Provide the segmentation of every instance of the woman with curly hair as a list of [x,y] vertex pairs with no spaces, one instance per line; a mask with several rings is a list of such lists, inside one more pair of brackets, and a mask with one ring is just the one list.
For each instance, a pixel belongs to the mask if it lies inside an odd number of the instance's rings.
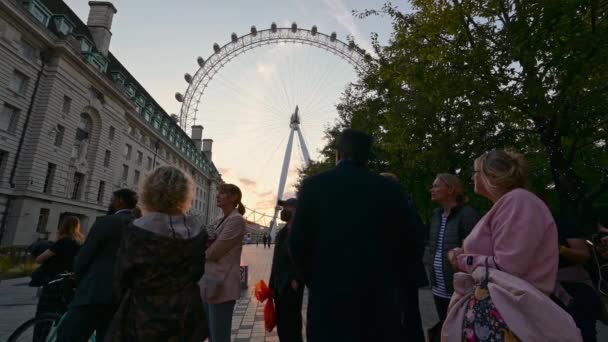
[[205,249],[207,235],[198,217],[187,216],[193,196],[193,182],[189,176],[175,167],[166,166],[158,168],[143,180],[139,196],[142,206],[143,216],[133,221],[129,231],[125,233],[118,254],[115,269],[115,286],[122,295],[120,307],[115,315],[105,341],[203,341],[207,336],[207,324],[203,312],[203,307],[198,282],[204,272]]

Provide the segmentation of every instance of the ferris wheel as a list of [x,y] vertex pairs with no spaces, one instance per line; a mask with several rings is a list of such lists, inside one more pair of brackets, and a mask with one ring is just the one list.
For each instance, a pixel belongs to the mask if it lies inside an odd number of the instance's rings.
[[[298,28],[295,22],[289,27],[279,27],[273,22],[270,28],[258,31],[253,25],[249,33],[240,37],[234,32],[229,42],[221,46],[217,43],[213,45],[213,53],[207,58],[197,57],[198,68],[194,75],[185,74],[184,78],[188,85],[185,93],[176,93],[175,97],[181,104],[178,123],[187,132],[195,125],[205,126],[205,134],[214,140],[214,162],[223,174],[244,186],[244,201],[253,192],[255,203],[246,203],[257,214],[274,212],[269,225],[273,228],[277,214],[276,202],[285,195],[286,185],[289,195],[299,167],[303,167],[318,156],[318,151],[323,145],[323,130],[337,118],[336,106],[346,86],[355,79],[357,72],[364,70],[370,56],[350,39],[345,42],[340,40],[335,32],[328,35],[318,31],[316,25],[309,29]],[[292,155],[294,136],[299,154]],[[269,190],[278,184],[278,191]],[[283,148],[285,152],[280,161]]]

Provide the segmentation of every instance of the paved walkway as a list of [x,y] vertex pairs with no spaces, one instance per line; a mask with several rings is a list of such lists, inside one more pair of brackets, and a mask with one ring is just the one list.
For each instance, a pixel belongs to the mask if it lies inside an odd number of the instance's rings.
[[[264,330],[263,312],[264,304],[258,303],[253,294],[255,283],[261,279],[268,281],[272,258],[272,249],[265,249],[261,246],[250,245],[245,247],[242,259],[243,263],[249,266],[249,289],[243,291],[242,297],[237,303],[234,314],[232,332],[234,341],[268,342],[279,340],[275,330],[269,333]],[[29,279],[22,278],[0,282],[0,341],[5,341],[13,330],[20,324],[33,316],[35,310],[36,296],[36,289],[27,286]],[[422,289],[419,294],[423,325],[425,329],[430,328],[437,320],[430,290]],[[598,324],[598,341],[608,341],[608,327]],[[306,298],[304,301],[303,314],[306,310]]]

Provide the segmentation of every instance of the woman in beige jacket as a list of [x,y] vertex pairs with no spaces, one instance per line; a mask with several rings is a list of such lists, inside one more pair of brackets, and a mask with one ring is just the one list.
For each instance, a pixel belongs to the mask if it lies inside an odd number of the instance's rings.
[[214,239],[206,252],[205,272],[200,282],[201,294],[209,324],[209,342],[230,342],[233,310],[236,302],[240,295],[240,261],[242,250],[242,240],[245,233],[245,221],[242,216],[246,210],[241,202],[242,196],[241,190],[234,184],[223,184],[220,188],[216,199],[218,207],[222,209],[224,215],[215,227],[215,233],[210,235]]

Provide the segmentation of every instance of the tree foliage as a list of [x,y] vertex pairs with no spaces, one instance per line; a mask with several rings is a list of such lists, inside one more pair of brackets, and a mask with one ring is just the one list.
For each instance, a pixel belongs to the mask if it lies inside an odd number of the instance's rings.
[[[388,46],[381,46],[375,34],[372,39],[377,58],[370,59],[367,70],[360,73],[358,82],[347,87],[338,107],[340,122],[327,131],[328,143],[320,160],[301,174],[305,176],[326,168],[333,163],[332,143],[343,127],[353,127],[370,133],[377,143],[372,168],[378,171],[389,170],[397,174],[416,200],[423,216],[428,218],[432,207],[427,190],[437,172],[458,173],[464,181],[470,178],[473,160],[483,152],[495,148],[510,147],[525,153],[530,164],[530,188],[545,197],[560,214],[576,217],[586,229],[590,229],[593,207],[607,206],[608,180],[608,39],[608,0],[412,0],[412,11],[406,13],[389,3],[379,9],[353,13],[361,18],[373,15],[384,15],[392,21],[393,32]],[[478,207],[487,207],[488,203],[473,196]]]

